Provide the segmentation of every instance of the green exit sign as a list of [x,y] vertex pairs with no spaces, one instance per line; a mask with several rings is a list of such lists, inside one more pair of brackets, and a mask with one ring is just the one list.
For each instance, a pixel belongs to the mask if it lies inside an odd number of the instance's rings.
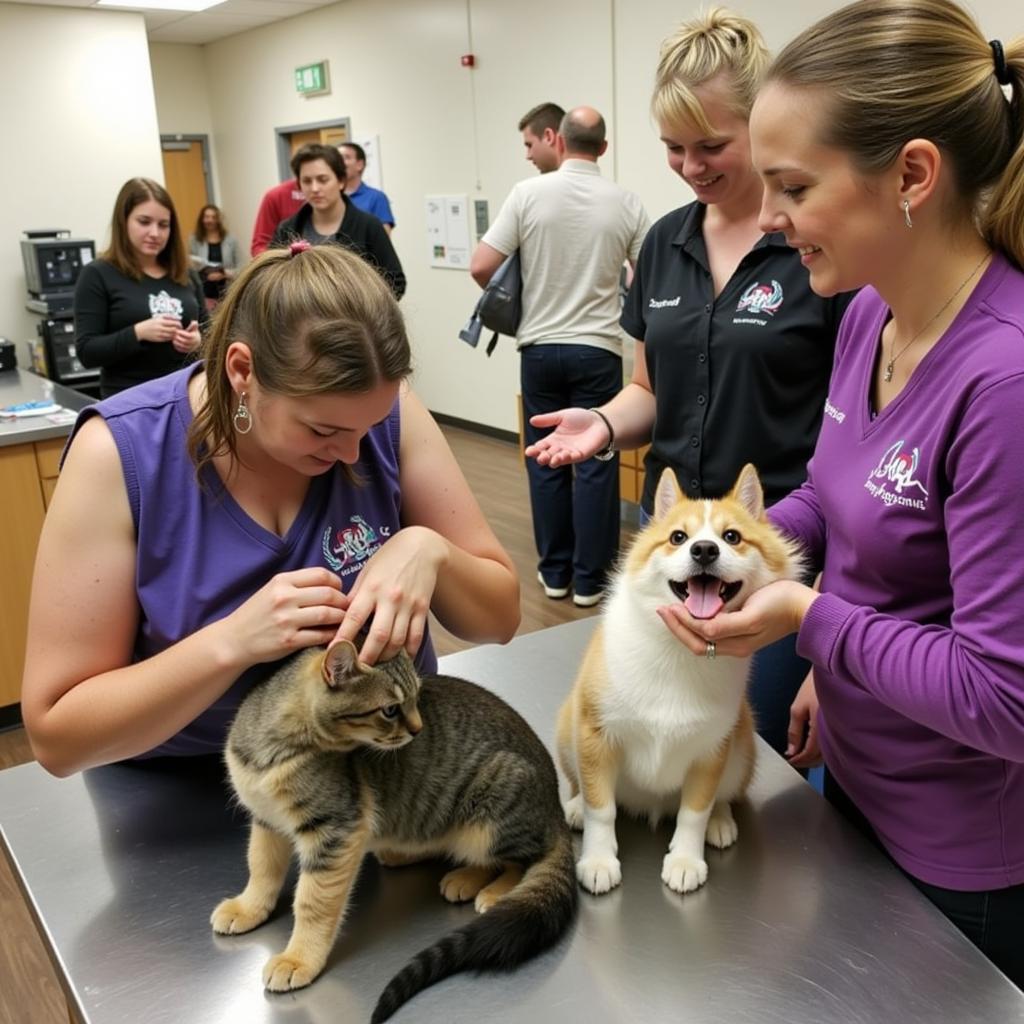
[[328,61],[323,61],[317,63],[295,68],[295,86],[298,93],[305,96],[324,94],[330,92],[328,69]]

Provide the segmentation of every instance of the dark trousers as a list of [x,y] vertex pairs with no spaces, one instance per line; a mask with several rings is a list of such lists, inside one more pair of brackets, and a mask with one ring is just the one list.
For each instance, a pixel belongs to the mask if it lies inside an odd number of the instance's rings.
[[[920,881],[904,871],[909,880],[975,945],[1020,988],[1024,988],[1024,943],[1020,937],[1024,920],[1024,884],[986,891],[962,891],[943,888]],[[843,789],[826,769],[824,780],[824,795],[841,813],[877,846],[886,853],[870,824]]]
[[[591,595],[603,589],[618,552],[620,524],[618,457],[606,462],[590,459],[573,466],[553,468],[541,466],[529,458],[527,463],[534,533],[539,559],[538,567],[547,585],[563,587],[572,583],[578,595]],[[551,428],[533,428],[529,422],[531,416],[570,407],[596,407],[609,401],[622,389],[622,364],[620,356],[590,345],[538,344],[521,349],[521,389],[526,443],[532,444],[550,432]]]
[[810,663],[796,654],[797,634],[792,634],[760,649],[753,656],[747,695],[753,711],[757,733],[777,752],[784,755],[786,747],[791,704],[811,667]]

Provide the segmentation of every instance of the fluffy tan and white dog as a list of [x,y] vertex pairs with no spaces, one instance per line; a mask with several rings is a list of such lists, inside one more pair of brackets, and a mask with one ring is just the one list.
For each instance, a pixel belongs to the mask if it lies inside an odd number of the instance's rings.
[[557,753],[571,788],[565,808],[568,824],[583,831],[583,847],[576,874],[582,886],[593,893],[605,893],[622,882],[615,830],[616,806],[652,821],[675,814],[676,827],[663,862],[662,881],[676,892],[690,892],[705,883],[708,867],[703,855],[705,841],[718,848],[730,847],[739,834],[729,802],[743,796],[753,773],[755,750],[752,717],[745,695],[749,658],[695,656],[671,635],[656,610],[681,600],[695,618],[710,618],[723,610],[736,611],[755,590],[775,580],[799,577],[799,552],[767,522],[760,482],[753,466],[746,465],[729,495],[719,500],[689,500],[681,493],[672,470],[665,470],[657,488],[653,521],[636,537],[613,584],[602,621],[592,637],[571,694],[559,712]]

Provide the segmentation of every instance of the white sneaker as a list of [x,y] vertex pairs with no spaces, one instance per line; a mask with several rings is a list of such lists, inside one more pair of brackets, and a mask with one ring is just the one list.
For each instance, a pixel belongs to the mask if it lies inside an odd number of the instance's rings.
[[560,587],[556,587],[548,585],[541,574],[538,570],[537,578],[544,591],[546,596],[551,599],[563,599],[569,594],[570,586]]
[[591,594],[583,594],[575,593],[573,597],[573,602],[577,607],[586,608],[592,607],[598,604],[604,597],[604,590]]

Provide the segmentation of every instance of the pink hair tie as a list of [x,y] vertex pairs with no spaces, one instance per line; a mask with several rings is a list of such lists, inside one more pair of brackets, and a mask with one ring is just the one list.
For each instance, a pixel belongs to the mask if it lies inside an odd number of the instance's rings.
[[311,248],[311,243],[307,240],[298,240],[291,243],[289,247],[289,254],[293,257]]

